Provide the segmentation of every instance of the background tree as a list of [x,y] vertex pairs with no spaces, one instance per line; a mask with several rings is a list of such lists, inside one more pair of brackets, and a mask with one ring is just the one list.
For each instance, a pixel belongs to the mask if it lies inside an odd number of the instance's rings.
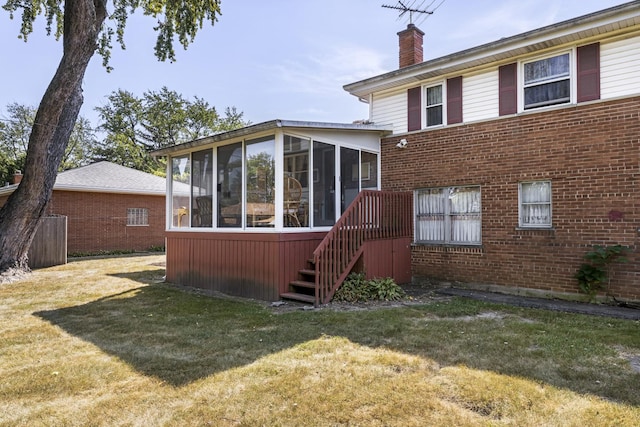
[[[15,170],[24,170],[29,138],[35,123],[36,111],[35,107],[12,103],[6,106],[7,115],[0,122],[0,183],[11,182]],[[88,164],[91,160],[97,143],[94,132],[89,121],[80,116],[74,126],[59,169],[61,171]]]
[[147,172],[151,172],[157,168],[153,161],[142,146],[137,143],[143,107],[141,100],[128,91],[118,90],[108,96],[108,103],[104,106],[95,108],[99,115],[100,124],[98,128],[104,136],[96,151],[96,159],[107,160],[128,167]]
[[86,165],[92,162],[96,155],[96,150],[98,146],[95,131],[88,119],[80,116],[76,121],[58,171],[62,171]]
[[11,103],[6,107],[7,115],[0,123],[0,183],[12,182],[12,178],[15,171],[24,169],[29,136],[35,119],[35,109],[15,103]]
[[99,128],[105,135],[104,139],[96,153],[99,158],[147,172],[164,176],[165,170],[165,163],[148,155],[148,151],[162,148],[245,126],[250,123],[243,120],[243,113],[237,111],[235,107],[225,108],[225,117],[220,117],[215,108],[203,99],[196,97],[191,101],[180,94],[163,86],[160,91],[147,91],[139,98],[125,90],[114,91],[109,97],[106,105],[96,108],[101,123]]
[[165,0],[114,0],[111,13],[106,12],[108,0],[7,0],[3,7],[13,17],[19,14],[22,22],[20,34],[26,41],[33,28],[33,23],[41,13],[45,16],[47,32],[63,38],[63,54],[57,69],[39,105],[35,121],[39,125],[33,127],[29,140],[22,183],[0,210],[0,270],[6,278],[12,272],[28,272],[27,252],[50,198],[57,173],[83,102],[82,82],[89,62],[96,52],[102,55],[104,63],[107,67],[113,35],[124,48],[124,32],[129,14],[137,10],[155,18],[158,37],[155,47],[155,54],[159,60],[175,60],[174,37],[186,48],[192,41],[205,20],[213,25],[220,13],[220,0],[169,1]]

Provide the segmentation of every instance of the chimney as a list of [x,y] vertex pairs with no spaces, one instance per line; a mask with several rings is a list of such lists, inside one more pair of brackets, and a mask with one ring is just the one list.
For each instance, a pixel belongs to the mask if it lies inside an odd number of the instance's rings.
[[413,24],[409,24],[406,29],[398,33],[399,39],[399,67],[402,68],[415,64],[423,62],[423,39],[424,33]]
[[13,184],[19,184],[21,181],[23,176],[21,171],[20,170],[16,170],[14,173],[13,178]]

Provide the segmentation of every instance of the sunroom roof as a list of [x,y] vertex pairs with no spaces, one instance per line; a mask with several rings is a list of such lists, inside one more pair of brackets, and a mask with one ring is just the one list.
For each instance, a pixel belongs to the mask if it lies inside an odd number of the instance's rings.
[[180,144],[153,151],[150,154],[155,157],[166,156],[176,152],[183,151],[214,143],[248,136],[273,129],[293,128],[300,129],[331,130],[336,130],[354,132],[376,132],[382,135],[392,133],[392,128],[388,125],[379,125],[367,123],[336,123],[286,120],[277,119],[248,126],[238,129],[209,136]]

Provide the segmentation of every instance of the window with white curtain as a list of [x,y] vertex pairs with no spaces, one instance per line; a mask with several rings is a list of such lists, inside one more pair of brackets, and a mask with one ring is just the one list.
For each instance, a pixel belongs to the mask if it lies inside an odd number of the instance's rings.
[[467,187],[450,187],[425,189],[417,190],[415,194],[416,219],[415,234],[416,243],[458,244],[463,245],[476,245],[481,244],[481,194],[479,186],[469,186]]
[[149,226],[148,217],[148,208],[127,208],[127,226]]
[[537,181],[535,182],[524,182],[519,184],[519,224],[522,227],[537,228],[550,228],[552,224],[551,195],[551,181]]

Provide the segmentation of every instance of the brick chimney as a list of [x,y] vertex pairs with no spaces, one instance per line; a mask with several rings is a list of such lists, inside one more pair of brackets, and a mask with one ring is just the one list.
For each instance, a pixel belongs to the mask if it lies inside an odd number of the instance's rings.
[[21,181],[23,176],[21,171],[20,170],[16,170],[14,173],[13,178],[13,184],[19,184]]
[[424,33],[413,24],[409,24],[405,30],[397,33],[399,37],[399,67],[402,68],[415,64],[423,62],[423,39]]

